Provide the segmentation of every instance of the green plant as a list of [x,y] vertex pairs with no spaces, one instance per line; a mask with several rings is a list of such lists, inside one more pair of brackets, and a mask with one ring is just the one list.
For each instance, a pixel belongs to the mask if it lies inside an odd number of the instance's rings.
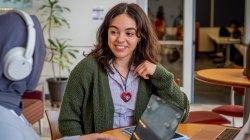
[[[66,67],[69,72],[71,70],[70,69],[69,65],[73,64],[71,60],[71,58],[76,58],[75,54],[79,51],[71,48],[69,47],[73,47],[67,43],[71,39],[67,39],[57,38],[53,36],[52,35],[53,30],[59,29],[65,26],[70,29],[70,25],[66,19],[64,18],[63,13],[68,12],[70,12],[70,8],[64,7],[59,4],[59,0],[45,0],[45,2],[38,10],[45,19],[43,23],[43,30],[46,35],[47,33],[48,39],[48,49],[50,50],[51,56],[51,60],[53,75],[54,79],[59,80],[62,76],[62,72]],[[57,76],[55,71],[56,65],[60,66],[58,68],[59,73]]]

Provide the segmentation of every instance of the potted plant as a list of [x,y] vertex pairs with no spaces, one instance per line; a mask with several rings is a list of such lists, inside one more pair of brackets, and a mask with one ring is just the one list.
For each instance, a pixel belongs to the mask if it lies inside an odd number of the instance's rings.
[[47,50],[47,53],[51,53],[51,59],[48,60],[51,62],[53,76],[52,78],[48,78],[47,80],[50,96],[51,106],[55,105],[60,106],[68,78],[62,76],[62,71],[66,69],[70,72],[70,67],[68,66],[73,64],[71,60],[71,58],[76,58],[75,54],[79,51],[71,48],[70,47],[72,46],[67,43],[71,40],[67,39],[57,38],[52,35],[53,30],[58,30],[65,26],[69,28],[70,28],[70,26],[68,22],[64,17],[62,14],[65,12],[70,12],[70,8],[64,7],[59,4],[59,0],[46,0],[46,3],[41,6],[38,10],[46,20],[43,22],[43,30],[45,35],[46,33],[48,40],[47,39],[48,44],[48,48],[49,52]]

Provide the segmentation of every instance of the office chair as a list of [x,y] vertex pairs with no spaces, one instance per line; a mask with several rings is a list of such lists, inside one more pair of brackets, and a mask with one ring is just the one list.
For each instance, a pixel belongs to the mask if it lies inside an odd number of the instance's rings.
[[58,123],[59,111],[55,110],[45,110],[45,113],[47,117],[50,129],[51,135],[51,139],[54,140],[61,138],[61,135],[58,127]]

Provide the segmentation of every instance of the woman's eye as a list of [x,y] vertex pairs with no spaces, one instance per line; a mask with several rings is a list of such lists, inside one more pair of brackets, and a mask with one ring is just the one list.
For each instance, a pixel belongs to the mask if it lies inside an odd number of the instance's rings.
[[110,31],[110,34],[114,35],[118,33],[117,31]]
[[130,37],[132,37],[134,34],[135,33],[127,32],[126,35]]

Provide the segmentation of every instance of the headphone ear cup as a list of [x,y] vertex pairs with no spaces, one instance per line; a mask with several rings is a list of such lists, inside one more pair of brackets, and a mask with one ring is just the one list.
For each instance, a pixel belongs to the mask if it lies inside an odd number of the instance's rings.
[[4,74],[9,80],[16,81],[21,80],[25,78],[31,73],[32,69],[32,59],[33,58],[29,59],[24,58],[25,48],[21,47],[15,47],[8,51],[4,58]]

